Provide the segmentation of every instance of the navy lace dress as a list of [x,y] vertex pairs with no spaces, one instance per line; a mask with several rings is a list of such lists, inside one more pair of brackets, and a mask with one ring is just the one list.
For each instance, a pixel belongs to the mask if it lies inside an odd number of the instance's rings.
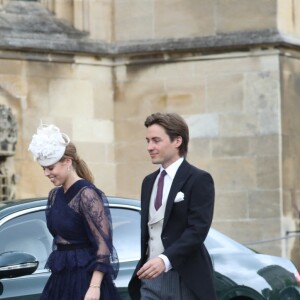
[[111,217],[107,200],[103,192],[98,189],[92,184],[85,180],[79,180],[72,185],[65,194],[62,187],[57,187],[50,191],[48,201],[48,206],[46,212],[47,225],[54,238],[54,250],[50,255],[45,267],[51,270],[51,274],[40,299],[45,300],[83,300],[86,293],[89,287],[92,275],[95,270],[105,273],[101,286],[100,300],[119,300],[120,298],[113,281],[116,277],[118,272],[118,260],[117,255],[112,244],[112,230]]

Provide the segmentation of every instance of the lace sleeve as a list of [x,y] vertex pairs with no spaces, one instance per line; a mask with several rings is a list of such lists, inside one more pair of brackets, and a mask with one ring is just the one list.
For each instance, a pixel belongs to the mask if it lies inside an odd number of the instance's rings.
[[100,271],[106,273],[110,273],[115,279],[118,272],[118,267],[119,267],[117,254],[113,246],[112,239],[112,224],[110,212],[107,199],[103,192],[90,188],[84,188],[81,194],[80,209],[84,217],[89,238],[95,249],[95,254],[94,259],[91,263],[90,269]]
[[48,195],[47,208],[48,209],[50,209],[53,204],[55,200],[56,195],[58,190],[57,186],[56,188],[54,188],[51,190],[50,191]]
[[[51,208],[53,205],[55,201],[56,193],[57,195],[58,188],[56,187],[51,190],[48,195],[47,208],[46,206],[45,214],[47,222],[47,226],[49,231],[53,237],[57,234],[56,233],[52,225],[51,216]],[[56,249],[55,248],[55,245],[53,241],[52,250]]]

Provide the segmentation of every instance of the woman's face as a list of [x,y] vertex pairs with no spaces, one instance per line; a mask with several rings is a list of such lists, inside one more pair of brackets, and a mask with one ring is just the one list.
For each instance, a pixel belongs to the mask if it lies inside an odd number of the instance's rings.
[[67,179],[70,173],[70,162],[67,161],[69,160],[63,160],[65,161],[60,161],[52,165],[46,167],[42,167],[44,171],[44,175],[49,178],[52,183],[56,186],[60,186],[65,184],[64,183],[68,180]]

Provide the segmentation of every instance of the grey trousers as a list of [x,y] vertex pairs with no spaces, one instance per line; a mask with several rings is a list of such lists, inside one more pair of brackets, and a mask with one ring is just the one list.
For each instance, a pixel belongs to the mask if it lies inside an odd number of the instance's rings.
[[157,277],[153,279],[146,279],[142,280],[141,285],[141,300],[195,300],[199,299],[195,295],[183,282],[177,272],[173,270],[168,271],[170,272],[163,273]]

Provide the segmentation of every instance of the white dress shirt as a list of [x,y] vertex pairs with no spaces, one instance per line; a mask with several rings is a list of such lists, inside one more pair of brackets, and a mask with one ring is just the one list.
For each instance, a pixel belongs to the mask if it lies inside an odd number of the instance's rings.
[[[161,209],[165,209],[165,204],[167,200],[173,180],[175,176],[177,171],[184,159],[184,158],[181,157],[176,161],[165,169],[165,170],[167,174],[164,179],[164,183],[162,200],[162,204]],[[159,179],[160,174],[163,170],[163,168],[161,165],[160,170],[160,171],[156,179],[152,193],[151,197],[151,201],[150,205],[154,206],[155,199],[157,191],[158,177]],[[168,257],[163,254],[160,254],[159,257],[164,261],[165,267],[165,272],[169,271],[172,267],[172,266],[168,258]]]

